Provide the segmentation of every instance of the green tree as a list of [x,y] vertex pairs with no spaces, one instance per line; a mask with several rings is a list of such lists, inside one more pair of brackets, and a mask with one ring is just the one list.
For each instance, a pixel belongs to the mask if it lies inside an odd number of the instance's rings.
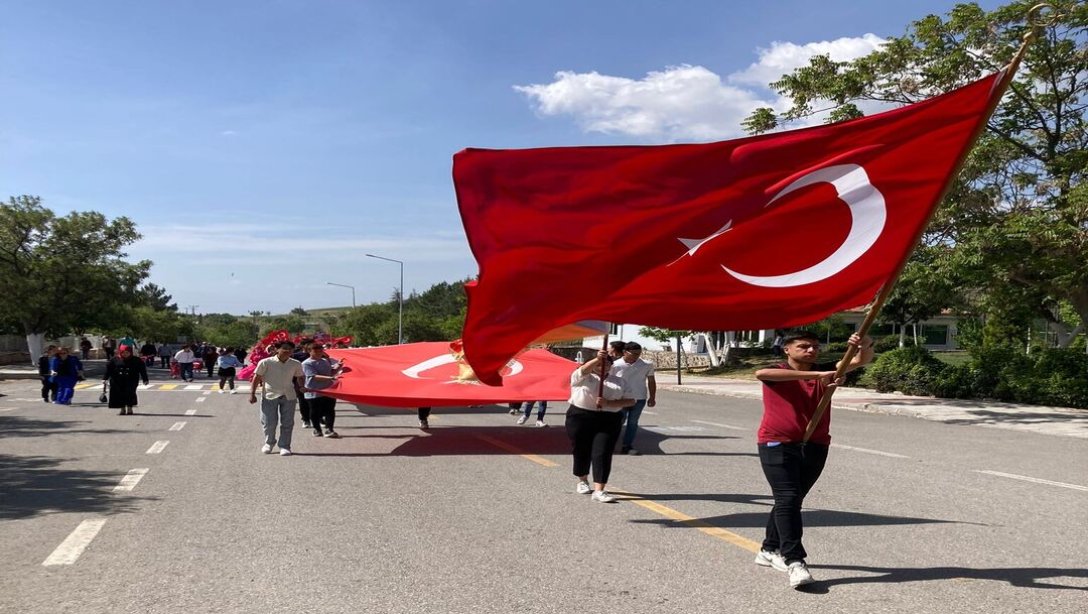
[[[1088,4],[1080,0],[1052,0],[1055,21],[1030,48],[1009,92],[995,113],[926,234],[925,245],[945,247],[947,255],[935,261],[930,273],[947,278],[964,291],[964,300],[995,314],[1011,300],[1026,302],[1019,309],[1040,314],[1053,313],[1066,303],[1076,314],[1082,328],[1088,324],[1088,191],[1083,182],[1088,164]],[[945,92],[1001,68],[1011,60],[1029,26],[1025,19],[1034,1],[1017,1],[987,12],[974,3],[957,4],[946,17],[931,15],[912,23],[903,36],[890,38],[883,48],[850,62],[834,62],[824,55],[770,85],[793,103],[783,114],[762,108],[747,119],[744,126],[758,133],[832,108],[831,121],[858,116],[865,105],[910,103]]]
[[141,286],[137,292],[137,300],[141,303],[157,310],[163,311],[178,312],[178,307],[172,300],[172,296],[166,293],[165,289],[160,287],[153,283],[148,283]]
[[39,196],[10,197],[7,203],[0,204],[0,311],[20,326],[27,339],[32,361],[39,355],[44,335],[108,327],[124,314],[123,305],[136,303],[137,287],[147,277],[150,261],[126,262],[124,248],[139,239],[134,223],[125,216],[110,220],[98,212],[73,212],[61,218],[42,205]]

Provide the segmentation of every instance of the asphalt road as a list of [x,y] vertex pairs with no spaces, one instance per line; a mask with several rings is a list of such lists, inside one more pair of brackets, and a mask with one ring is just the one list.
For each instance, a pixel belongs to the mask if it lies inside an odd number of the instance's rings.
[[[262,454],[258,410],[242,395],[219,395],[209,390],[163,389],[158,384],[141,393],[138,415],[124,418],[96,403],[97,390],[78,391],[72,408],[43,404],[33,381],[0,382],[0,499],[0,613],[81,612],[440,613],[537,612],[1086,612],[1088,596],[1088,444],[1080,439],[930,422],[892,416],[836,411],[832,431],[836,441],[827,469],[806,503],[806,543],[817,584],[808,592],[789,590],[785,574],[752,565],[771,500],[753,447],[759,401],[667,392],[643,419],[639,457],[616,457],[611,486],[629,494],[617,504],[603,506],[574,493],[560,403],[551,405],[548,428],[517,427],[503,408],[436,409],[428,432],[415,428],[415,412],[338,404],[339,440],[317,439],[298,427],[292,457]],[[116,490],[132,470],[146,470],[130,490]]]

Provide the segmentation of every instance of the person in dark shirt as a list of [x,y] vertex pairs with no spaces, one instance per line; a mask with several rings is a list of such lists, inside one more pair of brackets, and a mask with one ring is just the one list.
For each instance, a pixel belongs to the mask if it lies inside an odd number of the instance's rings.
[[[790,587],[798,588],[814,582],[805,562],[807,554],[802,544],[803,529],[801,511],[804,498],[820,476],[826,460],[830,443],[830,410],[823,414],[809,441],[804,443],[804,434],[825,392],[842,382],[834,379],[838,364],[820,362],[820,340],[814,333],[796,332],[784,336],[782,347],[786,361],[773,367],[757,370],[755,375],[763,384],[764,413],[758,432],[758,451],[764,474],[772,490],[774,505],[769,515],[762,547],[755,560],[756,564],[788,572]],[[870,362],[873,358],[872,339],[854,333],[847,343],[859,349],[843,372],[852,371]]]
[[133,407],[138,405],[137,389],[141,381],[146,385],[148,384],[147,365],[143,360],[133,355],[131,347],[123,344],[118,347],[116,356],[108,361],[103,379],[108,383],[108,407],[120,410],[119,415],[133,415]]
[[55,383],[52,381],[51,374],[50,362],[56,350],[57,346],[53,345],[49,345],[46,349],[44,354],[39,357],[38,364],[39,374],[42,384],[41,395],[44,402],[49,403],[55,400],[57,389]]

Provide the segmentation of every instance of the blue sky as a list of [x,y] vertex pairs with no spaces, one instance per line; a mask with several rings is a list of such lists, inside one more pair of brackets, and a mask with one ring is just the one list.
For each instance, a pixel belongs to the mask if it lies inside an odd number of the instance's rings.
[[455,1],[238,0],[227,2],[71,1],[5,2],[0,45],[0,197],[35,193],[54,211],[89,210],[132,217],[145,237],[129,253],[155,262],[150,281],[166,287],[180,306],[206,312],[274,311],[350,304],[350,292],[325,282],[355,285],[358,303],[387,299],[398,285],[398,265],[364,257],[369,252],[405,262],[406,293],[477,272],[459,222],[450,175],[452,154],[466,146],[500,148],[593,144],[657,143],[724,139],[740,135],[738,121],[756,106],[781,104],[765,84],[818,52],[843,60],[865,53],[927,13],[947,13],[953,1],[871,2],[772,0],[761,2],[610,0],[529,2]]

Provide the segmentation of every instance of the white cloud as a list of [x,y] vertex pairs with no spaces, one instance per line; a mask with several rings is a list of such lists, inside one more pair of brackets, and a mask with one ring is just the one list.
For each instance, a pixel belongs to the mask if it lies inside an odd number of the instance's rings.
[[864,56],[880,48],[887,41],[871,33],[860,37],[845,37],[830,41],[821,41],[799,45],[795,43],[775,41],[769,48],[759,48],[759,60],[744,70],[731,74],[727,80],[732,83],[763,87],[798,68],[807,65],[810,59],[818,55],[829,55],[830,59],[837,62],[848,61]]
[[883,39],[871,34],[860,37],[810,43],[802,45],[786,42],[774,42],[769,48],[759,50],[759,60],[746,68],[723,78],[703,66],[682,65],[651,72],[641,79],[603,75],[597,72],[579,73],[560,70],[551,83],[514,86],[515,90],[527,95],[537,113],[543,116],[570,116],[584,131],[625,135],[660,141],[723,139],[742,135],[740,121],[758,107],[767,106],[781,110],[785,101],[766,90],[768,83],[804,64],[816,54],[830,54],[835,61],[844,61],[865,55],[883,44]]

